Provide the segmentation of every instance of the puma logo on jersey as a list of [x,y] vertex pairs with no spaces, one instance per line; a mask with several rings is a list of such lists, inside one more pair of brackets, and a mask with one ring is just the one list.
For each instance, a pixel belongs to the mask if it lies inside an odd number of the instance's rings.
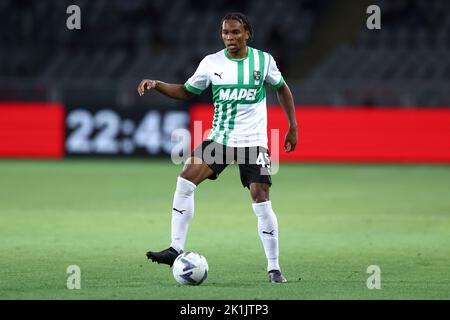
[[218,76],[221,80],[222,78],[222,76],[223,72],[219,73],[221,74],[215,72],[214,75]]
[[257,89],[236,88],[232,90],[230,88],[226,89],[220,89],[219,94],[219,100],[255,100],[256,98],[256,93]]

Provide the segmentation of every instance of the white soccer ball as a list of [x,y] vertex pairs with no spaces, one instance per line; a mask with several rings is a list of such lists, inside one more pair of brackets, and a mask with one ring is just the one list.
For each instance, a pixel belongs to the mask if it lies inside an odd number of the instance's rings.
[[176,281],[181,284],[186,285],[200,285],[207,278],[208,274],[208,265],[207,261],[204,256],[196,252],[188,251],[179,255],[174,262],[172,269],[173,275]]

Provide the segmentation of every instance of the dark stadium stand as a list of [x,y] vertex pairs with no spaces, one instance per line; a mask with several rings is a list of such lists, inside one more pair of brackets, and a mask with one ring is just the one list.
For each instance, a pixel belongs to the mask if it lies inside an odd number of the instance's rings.
[[[382,8],[382,30],[371,31],[363,25],[354,43],[343,43],[330,53],[327,57],[299,86],[304,89],[303,99],[307,103],[358,104],[381,105],[411,105],[446,106],[450,105],[449,85],[450,81],[450,2],[445,0],[419,1],[379,1]],[[321,98],[317,96],[317,92],[325,92]]]
[[[178,0],[174,1],[156,0],[114,0],[28,1],[0,0],[0,100],[20,96],[22,92],[45,92],[47,99],[70,99],[79,95],[92,97],[91,92],[97,92],[100,99],[112,100],[126,106],[138,103],[135,88],[136,82],[145,77],[150,77],[182,83],[192,74],[203,56],[222,49],[219,28],[221,16],[230,11],[244,11],[249,17],[255,31],[255,40],[249,44],[270,52],[276,59],[299,103],[313,104],[450,105],[448,89],[450,80],[450,2],[446,0],[420,1],[375,1],[382,9],[382,29],[372,31],[365,27],[366,12],[361,12],[359,30],[347,30],[356,34],[354,41],[348,42],[342,41],[337,47],[320,49],[323,56],[307,74],[295,67],[306,49],[316,40],[325,43],[329,40],[318,38],[317,29],[326,24],[324,15],[333,16],[332,5],[346,6],[346,1],[321,0],[271,1],[262,0],[234,1]],[[70,31],[65,27],[67,17],[66,8],[73,3],[79,5],[82,13],[82,30]],[[271,102],[276,101],[272,93],[268,98]],[[156,101],[160,101],[161,97],[151,97]],[[209,101],[207,95],[200,100]],[[328,36],[333,37],[333,29]],[[74,82],[78,89],[74,92]]]

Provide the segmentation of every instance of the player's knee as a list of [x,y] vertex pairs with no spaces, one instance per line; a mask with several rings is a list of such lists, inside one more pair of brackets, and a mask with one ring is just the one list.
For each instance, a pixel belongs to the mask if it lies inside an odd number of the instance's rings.
[[251,193],[252,199],[255,203],[259,203],[269,201],[269,190],[264,188],[259,188],[252,188]]
[[206,171],[209,169],[210,171],[209,167],[205,167],[201,159],[195,157],[191,157],[186,160],[186,161],[183,169],[180,175],[183,179],[189,180],[191,182],[197,185],[207,178],[210,173]]
[[198,183],[198,182],[195,175],[192,172],[188,170],[183,170],[179,176],[184,179],[189,181],[197,185]]
[[264,202],[269,201],[269,199],[268,195],[264,194],[259,195],[259,194],[254,197],[253,196],[253,201],[256,203],[260,203]]

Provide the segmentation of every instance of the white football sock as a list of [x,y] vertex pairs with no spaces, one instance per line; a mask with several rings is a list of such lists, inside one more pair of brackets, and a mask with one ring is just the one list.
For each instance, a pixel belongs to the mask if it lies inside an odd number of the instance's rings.
[[258,232],[261,239],[268,262],[267,271],[276,270],[280,270],[279,261],[278,234],[278,225],[276,216],[272,209],[271,201],[265,201],[267,202],[255,203],[252,204],[254,212],[258,219]]
[[178,177],[176,190],[174,195],[172,212],[171,233],[171,247],[172,247],[179,252],[184,251],[184,247],[188,230],[189,224],[194,214],[194,192],[196,188],[195,184],[181,177]]

